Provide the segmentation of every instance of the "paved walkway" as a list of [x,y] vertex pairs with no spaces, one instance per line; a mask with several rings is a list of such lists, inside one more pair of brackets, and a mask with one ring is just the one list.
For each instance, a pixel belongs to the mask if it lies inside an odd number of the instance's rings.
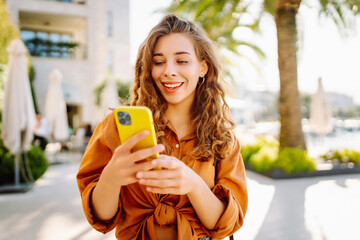
[[[244,226],[235,235],[235,239],[250,240],[308,240],[346,240],[359,239],[360,233],[359,225],[360,221],[360,174],[286,180],[273,180],[248,171],[249,207]],[[97,232],[89,226],[83,214],[75,177],[79,164],[79,160],[73,160],[62,164],[51,165],[43,178],[37,181],[33,189],[26,193],[4,194],[0,195],[0,240],[96,240],[100,239],[109,240],[115,240],[114,232],[104,235]]]

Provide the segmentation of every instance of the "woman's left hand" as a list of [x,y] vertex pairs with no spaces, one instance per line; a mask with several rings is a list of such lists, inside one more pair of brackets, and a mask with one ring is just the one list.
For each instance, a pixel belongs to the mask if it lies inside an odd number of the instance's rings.
[[177,158],[165,155],[160,155],[158,159],[152,161],[154,167],[162,167],[162,170],[141,171],[136,174],[136,177],[139,178],[139,183],[146,186],[147,190],[154,193],[165,194],[172,194],[181,195],[188,194],[195,190],[200,182],[203,181],[201,177],[190,168]]

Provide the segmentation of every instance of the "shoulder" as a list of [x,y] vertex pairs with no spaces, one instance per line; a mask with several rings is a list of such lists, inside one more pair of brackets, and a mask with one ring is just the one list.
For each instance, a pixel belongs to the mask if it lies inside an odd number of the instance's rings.
[[232,149],[238,149],[240,152],[241,146],[240,142],[235,133],[234,132],[233,143]]
[[110,147],[110,149],[115,149],[120,143],[114,115],[113,113],[110,113],[99,123],[95,129],[91,139],[94,141],[97,140]]
[[240,142],[236,136],[235,133],[233,136],[231,145],[229,146],[229,150],[227,155],[223,160],[222,158],[220,162],[223,163],[227,162],[227,163],[231,162],[233,163],[239,160],[241,160],[241,151],[240,153],[241,147]]
[[116,129],[116,125],[114,113],[112,112],[110,113],[101,121],[97,127],[98,128],[100,127],[102,129]]
[[240,152],[240,142],[236,134],[235,130],[231,130],[233,131],[230,131],[230,135],[231,143],[229,145],[229,154],[233,153],[234,152]]

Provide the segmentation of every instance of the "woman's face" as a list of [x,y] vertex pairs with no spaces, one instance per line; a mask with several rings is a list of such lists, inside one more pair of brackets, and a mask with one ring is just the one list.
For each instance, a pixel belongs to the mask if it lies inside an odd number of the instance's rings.
[[182,33],[174,33],[159,38],[155,46],[153,56],[153,61],[151,73],[153,79],[157,85],[163,96],[169,105],[176,105],[182,103],[187,103],[192,104],[195,96],[195,90],[200,77],[202,77],[207,73],[208,68],[205,60],[200,61],[196,55],[194,46],[189,36]]

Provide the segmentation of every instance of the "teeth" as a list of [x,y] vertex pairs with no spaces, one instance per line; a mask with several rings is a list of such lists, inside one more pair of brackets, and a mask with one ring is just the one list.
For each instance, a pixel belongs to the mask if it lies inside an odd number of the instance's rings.
[[178,87],[183,83],[180,83],[176,84],[164,84],[165,87],[172,88]]

